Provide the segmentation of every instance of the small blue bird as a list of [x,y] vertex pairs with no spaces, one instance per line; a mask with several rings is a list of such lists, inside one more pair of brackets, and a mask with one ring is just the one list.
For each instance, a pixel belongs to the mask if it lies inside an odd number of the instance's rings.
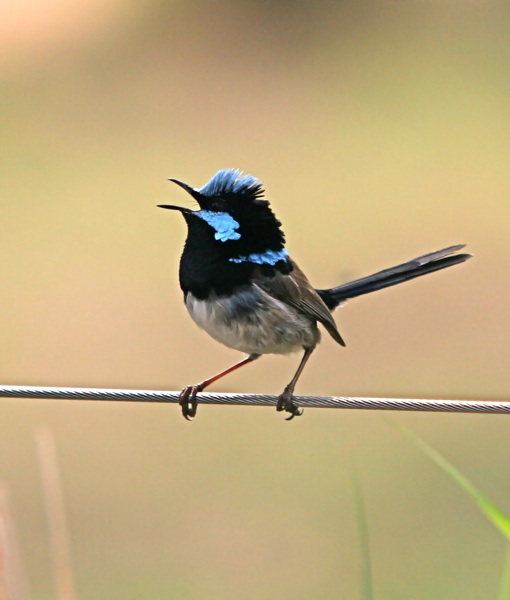
[[197,412],[197,394],[222,377],[266,354],[284,354],[305,350],[295,375],[278,398],[277,410],[289,413],[288,420],[302,413],[293,398],[295,386],[308,360],[320,340],[319,322],[339,345],[346,346],[330,312],[348,299],[400,283],[466,261],[471,254],[457,253],[465,246],[457,245],[422,256],[400,265],[330,289],[315,289],[286,251],[284,234],[264,195],[261,181],[234,168],[218,171],[209,182],[198,190],[176,179],[169,179],[186,190],[198,203],[199,211],[173,205],[158,205],[162,208],[180,211],[186,221],[188,232],[180,262],[179,277],[186,307],[192,319],[214,339],[228,347],[246,353],[247,357],[225,370],[195,385],[185,386],[179,400],[184,418],[191,420]]

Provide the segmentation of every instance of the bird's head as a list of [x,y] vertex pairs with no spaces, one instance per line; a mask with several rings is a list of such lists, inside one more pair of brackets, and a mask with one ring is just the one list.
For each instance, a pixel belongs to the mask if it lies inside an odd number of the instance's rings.
[[[235,169],[226,169],[217,172],[208,183],[198,189],[176,179],[170,179],[189,193],[198,202],[199,210],[192,210],[188,208],[174,205],[158,205],[162,208],[181,211],[188,225],[189,231],[199,230],[228,253],[230,262],[240,261],[257,262],[261,264],[274,264],[287,258],[284,246],[285,240],[281,225],[270,208],[268,201],[263,198],[264,191],[261,182],[252,176]],[[198,220],[203,223],[199,227],[194,227]],[[204,221],[208,227],[203,227]]]

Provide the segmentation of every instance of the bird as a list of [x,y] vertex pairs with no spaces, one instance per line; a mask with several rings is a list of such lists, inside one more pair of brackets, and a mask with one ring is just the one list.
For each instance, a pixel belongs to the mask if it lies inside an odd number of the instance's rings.
[[179,279],[186,309],[195,323],[219,343],[248,355],[228,368],[196,384],[184,387],[178,396],[183,417],[190,421],[196,416],[198,403],[197,394],[221,378],[267,354],[287,354],[302,350],[303,354],[294,376],[277,399],[276,410],[288,412],[287,421],[303,413],[294,399],[294,391],[300,375],[321,338],[320,324],[339,346],[346,346],[331,312],[349,299],[404,282],[466,261],[473,255],[460,252],[466,245],[460,244],[429,253],[399,265],[329,289],[315,289],[286,249],[282,225],[271,208],[260,180],[235,168],[219,170],[202,188],[195,188],[177,179],[168,179],[184,189],[198,204],[197,209],[174,205],[162,204],[157,207],[180,212],[187,226],[187,235],[180,260]]

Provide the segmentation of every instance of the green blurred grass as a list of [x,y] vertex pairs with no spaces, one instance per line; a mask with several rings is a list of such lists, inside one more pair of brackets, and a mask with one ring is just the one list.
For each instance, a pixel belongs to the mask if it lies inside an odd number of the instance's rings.
[[[433,462],[469,497],[474,501],[480,511],[497,530],[507,542],[506,552],[498,594],[498,600],[506,600],[510,595],[510,518],[508,514],[497,507],[491,499],[477,487],[462,473],[439,453],[411,431],[404,427],[396,425],[397,429],[404,435],[426,456]],[[369,561],[369,552],[367,535],[363,513],[361,494],[358,488],[356,495],[359,517],[360,538],[364,539],[363,550],[365,561]],[[371,589],[370,581],[368,581],[368,589]]]

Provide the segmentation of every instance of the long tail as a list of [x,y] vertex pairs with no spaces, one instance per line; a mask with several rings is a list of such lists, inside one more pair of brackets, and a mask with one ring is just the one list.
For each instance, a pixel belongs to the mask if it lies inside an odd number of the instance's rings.
[[329,309],[334,309],[345,300],[398,284],[432,272],[440,270],[464,262],[473,256],[467,253],[455,254],[465,246],[457,245],[424,255],[402,264],[330,289],[316,290]]

